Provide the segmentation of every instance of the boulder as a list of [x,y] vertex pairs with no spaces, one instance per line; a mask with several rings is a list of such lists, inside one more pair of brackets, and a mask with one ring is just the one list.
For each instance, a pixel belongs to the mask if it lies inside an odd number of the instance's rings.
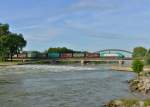
[[[144,93],[149,93],[150,92],[150,77],[146,76],[143,74],[142,76],[138,77],[130,81],[130,86],[132,91],[144,92]],[[144,75],[144,76],[143,75]]]

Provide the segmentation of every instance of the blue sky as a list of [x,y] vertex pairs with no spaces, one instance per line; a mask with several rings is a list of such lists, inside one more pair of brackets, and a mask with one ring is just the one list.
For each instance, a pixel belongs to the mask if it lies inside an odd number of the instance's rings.
[[124,49],[128,50],[132,50],[133,47],[138,46],[144,46],[148,48],[150,47],[150,0],[1,0],[0,13],[0,23],[6,23],[10,24],[10,30],[13,32],[22,33],[28,42],[26,50],[38,50],[42,51],[47,49],[50,47],[60,47],[64,46],[70,48],[78,50],[82,50],[97,51],[102,49],[111,48]]

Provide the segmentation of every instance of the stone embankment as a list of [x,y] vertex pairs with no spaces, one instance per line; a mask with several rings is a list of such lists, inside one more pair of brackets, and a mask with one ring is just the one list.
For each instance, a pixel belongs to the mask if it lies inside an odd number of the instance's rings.
[[143,74],[139,74],[141,75],[139,76],[134,79],[129,81],[129,86],[130,84],[131,91],[135,92],[139,92],[145,94],[150,94],[150,73],[141,73]]
[[[150,96],[150,72],[144,72],[146,73],[142,73],[134,79],[129,81],[129,85],[132,92],[136,92],[141,93],[141,94]],[[106,106],[107,107],[150,107],[150,99],[146,100],[142,100],[126,99],[123,99],[119,100],[114,100],[109,102]]]

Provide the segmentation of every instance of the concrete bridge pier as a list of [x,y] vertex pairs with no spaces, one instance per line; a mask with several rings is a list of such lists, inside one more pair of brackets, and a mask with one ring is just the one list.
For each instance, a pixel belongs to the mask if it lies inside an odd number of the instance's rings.
[[81,65],[84,65],[85,63],[85,61],[83,60],[81,60]]
[[120,60],[118,61],[119,65],[123,65],[124,63],[124,61],[122,60]]

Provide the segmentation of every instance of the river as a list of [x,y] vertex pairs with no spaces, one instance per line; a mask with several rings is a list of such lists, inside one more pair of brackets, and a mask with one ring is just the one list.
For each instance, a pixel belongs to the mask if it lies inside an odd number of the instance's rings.
[[126,81],[134,77],[136,75],[133,73],[125,72],[121,72],[109,70],[107,66],[66,66],[44,65],[18,65],[16,66],[0,67],[0,107],[102,107],[107,101],[118,98],[130,97],[134,97],[130,91],[128,87],[128,83]]

